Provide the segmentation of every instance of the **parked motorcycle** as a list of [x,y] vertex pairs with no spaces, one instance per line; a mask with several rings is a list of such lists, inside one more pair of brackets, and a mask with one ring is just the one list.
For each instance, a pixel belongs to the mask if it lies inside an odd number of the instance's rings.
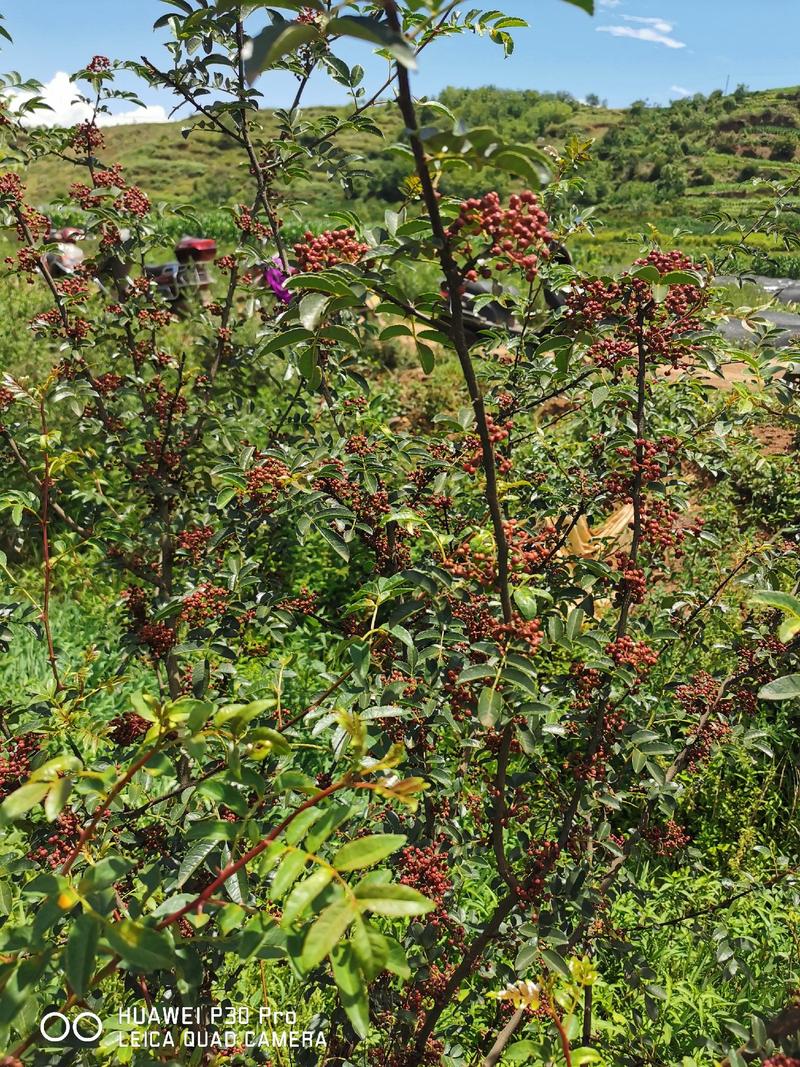
[[214,239],[183,236],[175,247],[176,260],[156,265],[145,265],[145,275],[155,283],[158,293],[180,314],[184,313],[194,298],[205,304],[210,302],[213,277],[209,264],[216,258],[217,245]]
[[[214,279],[210,266],[216,256],[217,244],[214,239],[182,236],[175,247],[176,260],[156,265],[145,265],[144,274],[155,284],[157,292],[179,314],[185,313],[192,302],[197,299],[204,304],[209,303]],[[72,276],[85,263],[86,253],[79,245],[87,235],[79,227],[51,228],[47,236],[48,244],[55,245],[42,257],[49,272],[55,278]],[[126,293],[133,264],[126,246],[130,235],[122,232],[122,248],[98,259],[95,281],[105,291],[107,282],[112,281],[120,297]]]
[[51,228],[46,238],[48,244],[57,246],[46,253],[43,258],[46,268],[52,277],[67,277],[73,275],[85,260],[85,253],[78,243],[85,238],[84,231],[76,227],[68,227],[58,228]]

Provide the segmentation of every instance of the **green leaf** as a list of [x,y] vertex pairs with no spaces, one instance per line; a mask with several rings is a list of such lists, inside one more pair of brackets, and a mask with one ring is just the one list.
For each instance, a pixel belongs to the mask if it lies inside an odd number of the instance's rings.
[[379,341],[384,342],[398,337],[407,336],[413,336],[413,332],[408,325],[402,324],[397,324],[386,327],[379,336]]
[[390,884],[375,884],[363,879],[355,889],[355,895],[362,910],[394,918],[424,915],[435,908],[435,904],[413,888],[404,885]]
[[411,977],[411,970],[407,960],[406,952],[402,945],[392,937],[386,936],[384,938],[388,945],[389,955],[386,964],[386,969],[397,976],[406,981]]
[[359,915],[355,921],[351,941],[352,950],[364,975],[366,982],[370,982],[385,969],[388,963],[390,954],[390,947],[388,939],[378,931],[367,921]]
[[502,696],[496,689],[486,686],[481,691],[478,702],[478,716],[479,720],[484,727],[489,728],[493,726],[497,721],[502,711],[503,703]]
[[352,899],[347,898],[335,901],[326,907],[306,935],[300,961],[304,970],[310,970],[317,966],[334,948],[344,935],[357,914]]
[[57,817],[64,807],[73,787],[72,779],[66,777],[58,779],[54,782],[45,799],[44,807],[46,816],[49,822],[53,822]]
[[351,809],[349,805],[341,804],[333,804],[315,824],[311,831],[307,835],[305,843],[307,849],[311,852],[316,852],[319,848],[351,814]]
[[409,69],[416,69],[416,60],[414,51],[403,37],[384,22],[365,16],[342,16],[329,20],[326,31],[328,35],[350,37],[365,40],[379,45],[395,57],[399,63]]
[[751,600],[754,603],[776,608],[795,617],[800,618],[800,598],[787,593],[773,590],[759,590],[752,595]]
[[301,46],[319,38],[319,31],[315,23],[305,23],[280,21],[267,26],[252,41],[252,52],[250,57],[245,63],[245,70],[248,81],[252,84],[261,72],[276,63],[285,55]]
[[71,931],[65,948],[63,962],[67,980],[73,992],[82,998],[88,991],[89,983],[93,973],[99,935],[99,924],[88,915],[82,914],[77,917]]
[[81,895],[85,895],[105,889],[122,879],[134,866],[133,862],[120,856],[109,855],[105,857],[89,868],[80,881],[78,890]]
[[0,825],[16,820],[36,806],[48,794],[52,784],[48,782],[30,782],[23,785],[9,795],[0,807]]
[[570,971],[566,962],[560,954],[550,949],[541,949],[541,955],[547,963],[550,968],[558,972],[569,979]]
[[418,341],[416,347],[420,364],[425,374],[431,374],[435,366],[435,354],[429,346]]
[[535,1062],[535,1058],[539,1057],[541,1053],[541,1046],[529,1040],[524,1040],[515,1043],[509,1046],[504,1054],[504,1062],[511,1064],[530,1064]]
[[187,881],[213,850],[217,843],[215,840],[199,840],[187,853],[184,858],[179,869],[176,885],[179,889]]
[[564,1],[579,7],[590,15],[594,15],[594,0],[566,0]]
[[669,285],[685,285],[702,286],[703,282],[702,278],[697,272],[689,271],[671,271],[662,276],[663,283]]
[[375,865],[399,849],[406,843],[407,839],[406,835],[379,834],[357,839],[345,845],[337,852],[332,861],[334,867],[341,872],[358,870]]
[[318,867],[309,877],[295,884],[284,904],[281,925],[285,927],[291,925],[312,903],[315,899],[329,884],[333,878],[333,871],[327,867]]
[[279,900],[285,895],[300,876],[309,860],[308,854],[302,852],[290,852],[284,857],[279,866],[269,892],[270,899]]
[[313,339],[313,332],[302,327],[295,327],[278,334],[258,349],[261,354],[268,354],[288,348]]
[[326,526],[318,526],[317,529],[322,537],[336,552],[340,556],[346,561],[349,561],[350,555],[349,547],[340,535],[330,528]]
[[159,969],[174,970],[175,964],[175,950],[171,940],[166,932],[161,932],[130,919],[124,919],[120,922],[113,924],[106,930],[106,936],[110,944],[125,962],[140,970],[151,971]]
[[582,1067],[580,1065],[593,1064],[602,1062],[602,1058],[596,1050],[583,1047],[572,1050],[571,1056],[573,1067]]
[[777,679],[763,686],[757,693],[759,699],[775,701],[781,701],[800,698],[800,674],[791,674]]
[[315,330],[322,318],[325,309],[329,301],[329,297],[326,293],[312,292],[303,297],[300,303],[299,310],[300,321],[305,328],[309,330]]
[[513,598],[525,619],[530,620],[536,616],[538,608],[537,605],[537,598],[534,592],[528,588],[524,587],[514,589]]
[[490,159],[491,165],[521,177],[533,188],[538,189],[549,177],[547,170],[541,165],[537,166],[535,162],[521,152],[506,148],[491,155]]
[[369,1031],[369,1008],[367,987],[354,952],[349,945],[343,945],[336,949],[331,956],[331,960],[334,978],[338,988],[342,1005],[355,1031],[361,1038],[365,1038]]

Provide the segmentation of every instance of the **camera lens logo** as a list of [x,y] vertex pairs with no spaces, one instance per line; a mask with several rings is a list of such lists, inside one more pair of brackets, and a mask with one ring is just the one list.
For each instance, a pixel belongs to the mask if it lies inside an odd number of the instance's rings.
[[93,1048],[98,1046],[104,1030],[103,1022],[98,1015],[90,1011],[84,1010],[71,1019],[60,1011],[50,1010],[42,1016],[39,1026],[40,1033],[47,1047],[68,1048]]

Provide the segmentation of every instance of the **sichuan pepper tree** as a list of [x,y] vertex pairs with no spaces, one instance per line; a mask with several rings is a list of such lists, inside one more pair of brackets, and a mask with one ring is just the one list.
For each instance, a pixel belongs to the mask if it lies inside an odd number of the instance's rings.
[[[97,1062],[151,1062],[118,1045],[116,1012],[134,1004],[276,1001],[284,990],[326,1050],[300,1053],[298,1062],[412,1064],[629,1062],[630,1032],[655,1020],[664,994],[643,935],[614,926],[614,900],[642,891],[649,867],[685,855],[691,837],[681,821],[681,800],[716,752],[735,741],[758,761],[767,757],[753,717],[773,714],[771,698],[790,695],[798,637],[767,605],[791,609],[798,546],[783,531],[737,556],[703,530],[694,472],[724,467],[723,431],[745,424],[754,403],[720,407],[704,398],[699,371],[722,362],[709,276],[680,253],[650,249],[620,278],[583,278],[556,251],[582,223],[572,205],[586,148],[575,141],[551,157],[486,130],[463,130],[441,105],[414,101],[411,73],[439,37],[485,32],[508,51],[516,20],[439,3],[270,4],[266,28],[244,21],[252,5],[171,2],[169,59],[148,56],[127,67],[178,99],[191,137],[225,137],[243,156],[236,245],[218,258],[219,292],[178,320],[140,268],[166,241],[167,216],[106,152],[99,120],[115,98],[115,64],[97,55],[76,76],[94,117],[71,130],[30,129],[9,109],[4,122],[10,168],[0,179],[2,205],[16,241],[5,283],[37,291],[29,367],[4,379],[0,436],[7,464],[3,504],[15,530],[2,565],[14,594],[5,609],[10,656],[26,625],[35,631],[48,678],[2,711],[4,860],[0,1027],[9,1065],[34,1057],[42,1007],[87,1005],[107,1020]],[[320,169],[348,187],[359,166],[341,142],[352,131],[379,133],[373,107],[388,94],[402,117],[406,201],[375,227],[350,212],[290,242],[304,175]],[[23,167],[54,156],[76,173],[68,197],[95,252],[74,276],[56,277],[46,263],[50,222],[26,197]],[[420,431],[393,421],[387,374],[364,353],[402,339],[427,373],[445,362],[459,368],[458,396]],[[116,632],[76,655],[59,617],[79,578],[99,600],[113,597]],[[482,277],[513,316],[514,328],[487,327],[475,343],[463,306],[465,284]],[[348,39],[370,43],[387,62],[387,80],[371,95],[338,50]],[[347,113],[306,114],[303,93],[321,72],[353,94]],[[621,533],[580,554],[569,549],[580,523],[622,513]],[[287,109],[264,115],[262,88],[274,68],[292,72],[298,89]],[[795,876],[790,858],[772,857],[742,876],[778,888]],[[631,993],[624,1027],[603,991],[603,975],[623,971]],[[681,577],[711,552],[725,559],[720,572],[684,588]],[[505,201],[486,186],[486,168],[509,173],[520,188]],[[461,201],[446,192],[452,170],[472,173],[476,195]],[[683,1039],[721,1053],[731,1038],[719,1029]],[[749,606],[742,624],[728,623],[722,602],[734,595]]]

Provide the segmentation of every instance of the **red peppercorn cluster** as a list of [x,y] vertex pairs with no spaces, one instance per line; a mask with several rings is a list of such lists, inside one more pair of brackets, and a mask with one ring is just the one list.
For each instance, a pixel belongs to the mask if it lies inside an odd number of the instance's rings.
[[137,313],[137,318],[140,323],[145,326],[150,325],[160,327],[166,327],[172,322],[173,312],[168,308],[142,308]]
[[[605,709],[602,720],[599,742],[588,756],[577,753],[571,754],[564,764],[565,770],[569,770],[577,780],[590,781],[606,781],[613,747],[626,725],[626,721],[620,709]],[[571,724],[573,728],[570,733],[577,733],[577,724]]]
[[148,732],[151,724],[141,716],[134,712],[127,712],[114,717],[110,723],[109,738],[114,744],[125,747],[132,745]]
[[[649,364],[666,363],[676,368],[689,362],[697,349],[689,335],[701,327],[701,317],[710,300],[709,292],[691,284],[670,286],[666,298],[659,303],[654,299],[651,286],[645,279],[626,275],[619,282],[592,281],[576,287],[567,295],[564,322],[579,328],[595,326],[603,322],[614,325],[613,343],[626,342],[630,347],[617,348],[605,343],[593,353],[614,364],[623,352],[643,351]],[[660,271],[696,269],[689,259],[679,253],[663,253],[655,251],[638,262],[637,266],[653,266]]]
[[587,351],[587,357],[595,362],[597,366],[603,369],[616,370],[619,364],[625,361],[632,361],[636,355],[634,343],[622,338],[604,338],[591,345]]
[[299,13],[296,21],[303,24],[310,24],[317,25],[320,21],[320,13],[314,9],[309,7],[303,7]]
[[246,475],[246,495],[249,502],[257,506],[259,511],[266,512],[272,508],[289,479],[291,473],[287,465],[281,460],[271,457],[267,457],[257,466],[250,469]]
[[18,174],[11,172],[6,172],[0,176],[0,199],[12,205],[17,205],[21,204],[24,197],[25,187]]
[[632,604],[639,604],[644,602],[647,586],[644,571],[636,565],[627,553],[617,553],[614,557],[614,563],[621,576],[617,583],[615,600],[618,605],[625,600]]
[[236,264],[236,257],[232,254],[229,254],[219,257],[215,261],[215,266],[222,272],[229,272],[235,268]]
[[29,858],[36,863],[45,864],[53,869],[61,867],[71,855],[80,835],[81,823],[74,811],[67,807],[57,817],[54,831],[48,835],[43,844],[35,848],[28,853]]
[[680,516],[678,512],[670,508],[669,503],[661,498],[650,498],[642,501],[641,511],[642,539],[647,543],[665,550],[671,548],[676,549],[675,555],[679,557],[682,553],[681,546],[686,536],[686,529],[680,526]]
[[41,735],[34,733],[27,733],[14,738],[3,741],[0,751],[0,801],[12,793],[28,778],[33,757],[40,751]]
[[800,1067],[800,1059],[796,1057],[791,1057],[779,1052],[778,1054],[771,1056],[763,1062],[762,1067]]
[[692,676],[690,682],[678,686],[676,690],[676,697],[689,716],[699,718],[708,708],[716,703],[720,687],[718,682],[707,672],[702,671]]
[[475,715],[477,705],[477,697],[469,684],[464,683],[460,684],[458,680],[460,673],[456,668],[447,671],[443,687],[443,691],[449,702],[453,717],[457,722],[461,722]]
[[[497,447],[507,441],[514,424],[510,419],[501,424],[496,423],[491,415],[486,415],[486,422],[490,440],[495,452],[495,462],[501,473],[507,473],[511,466],[511,460],[497,454]],[[483,464],[483,453],[480,439],[475,435],[468,435],[463,443],[464,457],[462,461],[462,469],[469,474],[476,474]]]
[[445,1049],[444,1044],[437,1039],[429,1037],[421,1053],[414,1051],[391,1051],[381,1048],[374,1048],[369,1053],[373,1067],[441,1067],[442,1059]]
[[75,181],[69,188],[69,194],[77,204],[81,208],[85,211],[92,211],[102,204],[102,197],[98,196],[89,186],[85,186],[82,181]]
[[199,563],[205,554],[209,541],[213,535],[213,527],[205,525],[187,528],[179,533],[176,540],[179,549],[187,553],[195,563]]
[[370,443],[365,434],[356,434],[349,437],[345,443],[345,450],[348,454],[357,455],[364,457],[373,454],[376,450],[376,445]]
[[671,818],[662,826],[658,825],[649,827],[644,832],[643,836],[657,855],[664,857],[669,857],[686,847],[690,840],[689,836],[682,827]]
[[227,589],[208,583],[203,583],[196,591],[184,599],[180,619],[186,622],[192,627],[198,627],[222,616],[227,609],[229,596]]
[[85,340],[92,331],[92,324],[88,321],[79,317],[69,320],[65,325],[60,309],[56,307],[41,313],[29,323],[34,330],[47,331],[54,337],[66,337],[77,344]]
[[127,185],[122,173],[122,165],[118,163],[114,163],[111,168],[95,171],[94,176],[94,183],[96,187],[103,188],[111,188],[124,189]]
[[728,739],[732,731],[729,724],[718,719],[710,719],[702,725],[698,724],[689,731],[689,736],[695,738],[688,752],[687,769],[691,772],[695,772],[708,763],[714,750]]
[[442,565],[447,570],[456,578],[474,582],[481,586],[490,587],[494,586],[496,579],[496,563],[494,551],[486,551],[473,545],[472,540],[467,540],[456,547]]
[[452,889],[453,884],[448,875],[448,857],[433,845],[422,847],[408,846],[401,851],[399,859],[399,866],[402,873],[399,881],[403,884],[419,890],[436,903],[437,908],[441,908],[445,898]]
[[167,830],[161,823],[151,823],[135,831],[136,836],[142,847],[145,855],[140,862],[140,865],[144,863],[148,857],[154,857],[164,853],[167,845]]
[[119,195],[114,202],[114,206],[118,211],[125,212],[139,219],[143,218],[150,213],[151,207],[149,199],[143,191],[136,186],[130,186]]
[[16,397],[15,393],[5,387],[0,387],[0,413],[7,411],[15,401]]
[[558,859],[560,852],[558,842],[549,840],[533,840],[527,848],[528,862],[524,888],[520,887],[518,895],[529,902],[541,900],[545,887],[546,880]]
[[546,254],[548,242],[553,238],[548,229],[548,217],[532,191],[511,195],[508,208],[503,208],[498,192],[490,192],[481,198],[470,198],[461,205],[458,216],[448,229],[448,236],[459,243],[459,250],[477,270],[471,265],[465,276],[470,280],[475,280],[479,273],[488,278],[493,271],[501,272],[511,269],[521,269],[527,281],[533,281],[537,275],[540,255]]
[[304,235],[304,241],[294,244],[294,250],[300,270],[305,273],[320,271],[341,263],[356,263],[370,250],[368,245],[356,239],[356,232],[352,227],[330,231],[325,231],[316,236],[308,230]]
[[56,284],[56,288],[60,295],[75,300],[83,297],[89,292],[89,286],[86,279],[77,276],[73,276],[59,280]]
[[281,601],[276,606],[281,609],[292,612],[309,615],[315,613],[318,607],[318,593],[309,591],[306,587],[302,587],[298,596]]
[[738,674],[746,675],[755,683],[762,685],[774,679],[776,675],[776,670],[769,661],[769,656],[782,656],[789,647],[771,634],[757,641],[752,647],[743,647],[738,650]]
[[101,55],[95,55],[91,60],[87,66],[87,70],[93,73],[99,73],[110,70],[111,62],[108,57]]
[[124,381],[121,375],[111,372],[97,376],[94,380],[94,387],[101,396],[106,397],[116,392]]
[[469,593],[462,601],[451,595],[448,600],[453,616],[463,623],[470,644],[489,639],[495,631],[498,621],[491,609],[486,595]]
[[628,635],[624,635],[605,645],[605,650],[618,666],[623,666],[633,670],[638,674],[645,674],[654,666],[658,659],[658,653],[643,641],[636,641]]
[[74,128],[71,141],[71,147],[77,152],[87,155],[91,155],[97,149],[105,148],[105,140],[101,132],[93,121],[85,121]]
[[31,275],[36,274],[41,270],[42,260],[39,251],[35,248],[27,246],[20,249],[15,257],[10,256],[5,258],[5,262],[10,269],[18,269],[19,273]]
[[555,528],[550,524],[546,524],[543,530],[532,534],[520,520],[512,519],[503,524],[509,553],[509,566],[512,573],[534,574],[552,557],[557,543]]
[[46,237],[50,232],[52,223],[48,217],[32,207],[25,205],[19,210],[16,231],[20,242],[26,241],[29,236],[35,239]]
[[324,476],[315,480],[314,488],[325,493],[354,513],[358,520],[356,531],[364,544],[374,553],[376,568],[380,574],[396,571],[407,565],[410,560],[410,552],[407,542],[412,535],[409,531],[399,528],[393,529],[391,539],[384,526],[383,518],[391,509],[388,491],[380,488],[374,492],[365,491],[351,477],[340,460],[334,459],[325,464],[336,468],[338,476]]
[[145,623],[138,631],[137,636],[140,643],[147,646],[155,659],[164,659],[175,645],[178,638],[175,631],[164,622],[156,622],[152,623]]
[[270,235],[269,227],[255,218],[250,208],[245,205],[239,205],[239,209],[234,219],[236,225],[244,237],[250,236],[261,239],[267,239]]
[[541,625],[539,619],[524,620],[519,614],[515,613],[511,622],[496,624],[492,636],[500,648],[504,651],[508,650],[512,644],[517,643],[525,647],[529,655],[534,655],[542,641]]
[[571,675],[577,682],[577,691],[571,703],[571,707],[577,710],[585,710],[591,706],[594,694],[602,686],[603,676],[599,670],[592,668],[587,668],[583,662],[572,663],[570,670]]

